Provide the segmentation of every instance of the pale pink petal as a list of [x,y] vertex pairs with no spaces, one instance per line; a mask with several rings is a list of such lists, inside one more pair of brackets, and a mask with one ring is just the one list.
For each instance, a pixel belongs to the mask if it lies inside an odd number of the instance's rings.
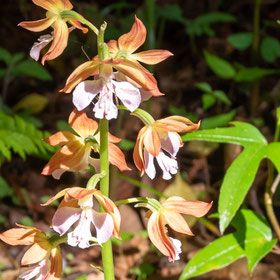
[[100,172],[100,159],[97,159],[90,157],[88,158],[89,164],[91,164],[93,166],[97,174],[98,173]]
[[179,260],[180,258],[179,254],[183,252],[182,251],[181,248],[182,244],[180,240],[169,237],[168,237],[170,240],[175,250],[175,257],[173,261],[172,258],[169,257],[169,262],[174,262],[174,260]]
[[68,170],[59,169],[55,169],[57,170],[53,171],[52,175],[54,179],[55,179],[59,180],[63,173],[67,171]]
[[162,149],[166,151],[170,154],[175,157],[178,152],[179,149],[181,145],[181,142],[179,137],[178,134],[170,132],[168,132],[168,136],[165,138],[160,138],[161,144]]
[[53,36],[52,36],[49,34],[41,36],[38,38],[38,42],[35,42],[32,47],[30,51],[30,55],[34,60],[38,61],[40,56],[40,51],[53,40]]
[[111,82],[106,83],[108,84],[104,84],[102,89],[100,93],[98,102],[95,105],[93,110],[95,113],[95,117],[99,119],[101,119],[105,118],[108,120],[117,118],[118,110],[115,104],[114,105],[113,94],[113,87]]
[[78,110],[80,111],[86,108],[92,101],[97,94],[101,91],[102,87],[103,84],[101,79],[96,79],[98,80],[89,80],[79,83],[73,92],[73,103]]
[[60,207],[56,212],[53,217],[52,223],[53,229],[61,235],[65,234],[65,233],[81,216],[81,211],[83,211],[79,208],[69,207]]
[[142,88],[140,88],[141,97],[142,101],[146,101],[150,99],[152,96],[152,95],[149,91],[145,90]]
[[92,220],[92,211],[90,208],[82,211],[81,216],[79,222],[77,226],[73,232],[68,233],[67,238],[68,236],[68,244],[72,246],[77,246],[83,249],[89,247],[91,243],[89,243],[92,238],[92,236],[90,228]]
[[159,165],[163,172],[163,179],[167,180],[171,179],[171,174],[176,174],[178,169],[178,164],[176,160],[167,156],[161,151],[160,152],[156,159]]
[[93,210],[92,209],[93,218],[92,222],[94,225],[96,229],[96,237],[98,241],[99,244],[105,243],[111,236],[113,232],[114,227],[114,223],[112,218],[110,214],[97,212]]
[[117,96],[128,109],[129,110],[132,112],[139,107],[139,106],[141,102],[141,95],[139,89],[132,85],[131,83],[127,82],[120,82],[112,81],[112,82],[115,87],[115,92]]
[[144,156],[145,170],[146,174],[152,179],[154,179],[156,174],[156,170],[154,164],[154,155],[153,157],[150,153],[149,154],[145,148],[144,150]]
[[21,278],[25,280],[29,280],[33,278],[37,275],[38,275],[36,279],[37,280],[42,280],[47,274],[50,267],[50,261],[46,259],[43,260],[37,264],[29,267],[22,268],[20,272],[19,278]]

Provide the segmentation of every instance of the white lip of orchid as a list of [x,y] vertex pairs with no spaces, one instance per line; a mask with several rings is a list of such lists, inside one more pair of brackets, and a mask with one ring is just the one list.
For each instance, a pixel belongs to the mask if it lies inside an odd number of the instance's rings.
[[88,195],[78,200],[78,205],[79,205],[81,209],[85,210],[90,209],[92,209],[93,205],[93,203],[92,194]]

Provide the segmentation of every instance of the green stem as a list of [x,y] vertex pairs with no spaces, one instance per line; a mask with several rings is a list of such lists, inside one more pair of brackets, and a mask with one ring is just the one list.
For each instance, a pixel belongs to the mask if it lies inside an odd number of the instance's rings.
[[64,19],[73,20],[73,19],[78,21],[87,26],[98,36],[99,34],[99,30],[90,22],[81,15],[78,13],[72,10],[65,10],[60,13],[60,16]]
[[[257,65],[258,61],[259,44],[260,38],[260,12],[262,1],[263,0],[256,0],[255,3],[254,13],[253,28],[253,33],[252,54],[252,62],[253,66]],[[256,81],[252,88],[250,98],[250,110],[252,115],[254,115],[257,109],[259,103],[260,87],[260,82]]]
[[[154,49],[155,47],[155,0],[145,0],[146,13],[147,17],[147,36],[146,45],[148,49]],[[150,72],[153,72],[154,70],[154,66],[152,65],[148,65],[147,67]]]
[[[100,171],[105,173],[104,177],[100,179],[100,189],[103,195],[109,196],[109,165],[108,142],[108,120],[102,118],[100,121]],[[113,261],[112,244],[110,238],[107,242],[102,244],[102,256],[104,271],[104,280],[114,280],[114,266]],[[105,212],[104,211],[101,206],[101,212]]]
[[[273,197],[275,190],[272,190],[273,183],[274,179],[274,170],[275,170],[274,166],[270,160],[268,163],[268,177],[266,182],[266,186],[264,195],[264,199],[266,211],[269,219],[278,238],[280,241],[280,226],[279,224],[273,208]],[[280,110],[278,107],[277,112],[277,121],[275,133],[274,138],[274,142],[276,142],[279,140],[280,130]]]
[[134,203],[138,203],[140,207],[145,207],[149,209],[157,210],[161,208],[161,207],[160,203],[156,200],[152,198],[146,197],[133,197],[135,198],[130,198],[122,200],[116,201],[115,204],[117,206],[124,204]]
[[140,182],[139,181],[127,176],[122,174],[118,174],[119,177],[124,180],[130,183],[131,183],[135,186],[139,188],[145,189],[154,194],[160,197],[167,199],[168,197],[159,191],[151,187]]
[[[105,175],[100,179],[100,189],[103,195],[109,197],[109,162],[108,143],[108,139],[109,125],[108,120],[104,118],[100,120],[99,124],[100,128],[100,173]],[[102,257],[104,272],[104,280],[114,280],[114,265],[113,260],[112,243],[110,238],[107,242],[102,244]],[[104,34],[106,27],[106,22],[100,28],[99,33],[97,37],[98,49],[98,54],[101,59],[104,59],[105,55],[104,48]],[[104,208],[100,207],[101,212],[104,212]]]

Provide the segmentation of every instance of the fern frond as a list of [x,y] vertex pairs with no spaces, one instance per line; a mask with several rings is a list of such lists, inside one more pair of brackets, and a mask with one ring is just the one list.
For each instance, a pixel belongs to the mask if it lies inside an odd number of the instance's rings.
[[32,124],[27,122],[18,115],[11,116],[7,114],[0,110],[0,158],[5,158],[10,160],[12,156],[12,152],[17,154],[24,159],[25,159],[27,155],[32,155],[48,159],[56,150],[55,148],[42,141],[42,139],[49,137],[49,133],[44,131],[39,130]]

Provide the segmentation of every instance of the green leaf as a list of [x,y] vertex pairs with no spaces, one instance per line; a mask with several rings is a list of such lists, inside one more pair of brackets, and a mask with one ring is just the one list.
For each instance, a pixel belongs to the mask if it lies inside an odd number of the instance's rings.
[[52,153],[56,152],[56,148],[42,141],[42,139],[48,137],[49,134],[41,131],[35,128],[32,124],[27,122],[17,115],[11,116],[7,114],[0,110],[0,155],[9,160],[11,159],[11,150],[20,155],[24,160],[26,157],[26,155],[34,155],[40,157],[46,158],[48,159]]
[[265,61],[271,63],[275,62],[276,58],[278,58],[280,55],[280,42],[276,38],[270,37],[266,37],[262,42],[260,47],[261,53]]
[[273,147],[275,147],[275,143],[271,144],[267,147],[267,141],[257,128],[247,123],[233,122],[235,127],[206,130],[197,131],[187,134],[182,137],[183,141],[196,140],[212,141],[224,143],[230,143],[242,145],[245,148],[242,152],[233,162],[228,169],[226,173],[221,188],[218,209],[220,216],[220,230],[223,232],[237,212],[254,180],[259,164],[263,157],[269,157],[280,171],[280,149],[276,147],[273,152]]
[[250,32],[239,32],[241,33],[236,33],[231,35],[227,38],[228,42],[235,48],[242,51],[243,50],[247,49],[252,43],[253,34]]
[[237,231],[219,238],[211,243],[196,254],[188,263],[179,279],[180,280],[188,279],[203,274],[212,270],[222,268],[232,263],[242,257],[246,256],[248,260],[248,266],[250,273],[254,269],[255,265],[270,251],[277,241],[276,239],[272,239],[272,233],[270,228],[264,217],[257,214],[250,210],[241,210],[236,216],[232,223],[236,228]]
[[229,234],[225,236],[220,238],[219,238],[200,251],[189,261],[179,279],[180,280],[190,279],[191,278],[205,273],[215,269],[220,269],[230,264],[245,255],[243,250],[234,234]]
[[212,141],[222,143],[227,143],[238,144],[247,147],[252,144],[259,144],[263,145],[267,144],[267,141],[257,128],[252,125],[248,123],[235,121],[230,123],[235,126],[231,127],[205,130],[200,130],[193,132],[188,133],[182,136],[183,141],[197,140],[208,141]]
[[6,76],[4,75],[7,73],[7,69],[0,69],[0,77]]
[[218,207],[218,210],[220,214],[220,231],[223,232],[229,224],[232,219],[235,215],[246,196],[253,182],[259,166],[260,162],[262,158],[262,144],[252,144],[242,151],[242,152],[232,163],[228,169],[224,177],[220,192]]
[[16,76],[21,75],[30,76],[41,80],[46,81],[52,80],[52,77],[46,69],[38,63],[32,60],[26,60],[15,66],[12,70],[12,74]]
[[272,239],[272,231],[268,223],[264,217],[252,211],[247,209],[242,209],[236,216],[231,223],[236,229],[239,233],[240,238],[240,242],[245,252],[246,257],[248,261],[248,267],[251,274],[256,265],[266,254],[270,252],[277,241],[276,239]]
[[221,114],[213,117],[207,118],[202,120],[201,125],[201,129],[207,129],[219,127],[226,126],[229,122],[233,120],[236,114],[236,112],[237,111],[233,110],[228,113],[224,114]]
[[20,224],[27,226],[33,226],[34,224],[32,219],[28,216],[23,216],[20,220]]
[[12,56],[11,63],[15,64],[16,63],[17,63],[24,58],[25,54],[24,56],[24,53],[20,52],[21,53],[16,53]]
[[163,18],[167,20],[174,21],[182,22],[183,19],[182,14],[182,10],[180,6],[176,4],[168,4],[161,7],[162,6],[157,6],[156,13],[157,17],[159,17]]
[[221,12],[211,12],[200,16],[195,19],[196,24],[202,25],[205,24],[209,25],[210,24],[220,22],[232,22],[236,21],[236,17],[230,14]]
[[205,58],[208,65],[216,74],[222,78],[227,79],[231,79],[235,76],[236,72],[233,66],[227,61],[205,51],[204,52]]
[[56,122],[56,126],[59,131],[68,131],[74,134],[76,134],[76,133],[69,124],[69,123],[63,120],[59,120]]
[[178,108],[177,107],[173,105],[169,105],[168,108],[168,112],[173,115],[177,115],[182,116],[189,118],[192,122],[198,122],[199,119],[198,118],[194,113],[189,112],[188,113],[184,107]]
[[215,90],[214,92],[213,90],[213,95],[219,100],[229,106],[231,105],[231,102],[224,91],[220,90]]
[[4,178],[0,176],[0,199],[2,199],[6,197],[11,197],[14,193],[13,189],[11,187]]
[[5,62],[7,65],[11,63],[12,56],[9,51],[5,49],[0,47],[0,60]]
[[262,78],[265,76],[275,74],[279,74],[280,72],[279,70],[269,69],[265,69],[257,67],[254,67],[250,68],[244,68],[239,71],[234,78],[236,82],[251,82],[258,79]]
[[130,140],[123,139],[119,144],[119,148],[122,150],[124,150],[128,151],[133,149],[135,145],[135,142]]
[[130,273],[136,275],[142,279],[146,279],[148,275],[151,275],[155,270],[154,266],[150,264],[146,263],[142,263],[139,267],[134,267],[130,269]]
[[199,82],[201,83],[196,83],[196,87],[201,90],[207,93],[211,93],[212,92],[212,88],[208,83],[204,82]]
[[203,93],[202,100],[203,110],[205,110],[205,111],[209,108],[214,105],[216,101],[216,97],[209,93],[205,93],[204,95]]

